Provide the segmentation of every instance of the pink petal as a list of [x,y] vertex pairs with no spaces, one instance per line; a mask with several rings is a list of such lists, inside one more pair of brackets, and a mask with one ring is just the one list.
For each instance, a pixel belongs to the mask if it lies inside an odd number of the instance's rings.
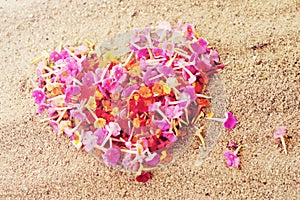
[[274,138],[276,139],[281,137],[279,136],[285,136],[286,134],[286,127],[284,126],[279,126],[275,133],[274,134]]

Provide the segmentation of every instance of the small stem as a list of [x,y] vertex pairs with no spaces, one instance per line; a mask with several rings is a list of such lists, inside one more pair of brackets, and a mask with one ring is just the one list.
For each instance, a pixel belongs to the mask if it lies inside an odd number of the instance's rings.
[[43,55],[31,61],[30,64],[35,64],[39,62],[45,58],[46,57],[48,56],[45,55]]
[[177,63],[179,64],[179,68],[175,68],[178,69],[182,68],[190,77],[189,80],[189,83],[192,83],[196,81],[196,76],[188,69],[187,69],[185,64],[183,64],[187,62],[182,63],[182,62]]
[[173,119],[171,119],[170,128],[169,127],[169,132],[172,132],[173,126]]
[[152,66],[155,65],[159,64],[161,61],[165,61],[167,59],[164,58],[160,58],[162,59],[149,59],[145,61],[146,63],[147,64]]
[[101,147],[105,147],[104,146],[111,136],[113,132],[112,131],[110,132],[109,133],[106,137],[104,141],[102,142]]
[[188,43],[187,46],[189,50],[193,53],[194,53],[194,51],[191,46],[191,43]]
[[94,147],[104,152],[108,151],[107,150],[107,149],[101,146],[97,145]]
[[159,168],[157,167],[146,168],[142,167],[142,171],[151,171],[157,169]]
[[82,120],[70,131],[75,132],[77,130],[83,121]]
[[94,118],[96,121],[98,119],[97,115],[93,112],[95,111],[93,111],[89,108],[87,108]]
[[109,145],[111,149],[112,147],[112,138],[109,138]]
[[186,102],[188,100],[181,100],[177,101],[173,101],[168,103],[168,105],[176,105],[177,104]]
[[195,30],[194,31],[196,38],[197,39],[199,39],[200,38],[200,34]]
[[190,56],[187,55],[180,52],[176,50],[173,51],[175,52],[179,55],[186,58],[186,59],[190,59]]
[[142,48],[136,44],[132,42],[130,42],[130,44],[139,50]]
[[73,77],[73,82],[76,83],[81,86],[83,85],[79,80]]
[[60,111],[66,109],[72,109],[72,107],[59,107],[55,108],[56,111]]
[[122,140],[115,138],[111,138],[112,141],[120,142],[124,142]]
[[130,54],[126,60],[124,64],[125,67],[129,62],[134,52],[133,49]]
[[219,118],[206,118],[206,119],[215,121],[222,122],[224,123],[225,119]]
[[57,118],[59,115],[57,115],[47,118],[42,119],[40,122],[42,122],[42,123],[50,120],[53,119]]
[[179,135],[178,130],[175,123],[173,121],[173,126],[176,136],[178,136]]
[[41,75],[41,77],[43,77],[44,78],[49,76],[53,74],[58,75],[55,73],[59,73],[61,70],[60,69],[58,70],[52,71]]
[[195,124],[199,121],[201,117],[204,117],[204,113],[202,111],[193,122]]
[[183,123],[188,126],[189,124],[185,121],[181,119],[180,118],[179,122],[180,128],[182,125],[180,123]]
[[100,80],[94,83],[94,85],[98,85],[97,84],[102,82],[108,70],[110,63],[104,68],[104,69],[101,75]]
[[170,122],[169,120],[162,111],[158,108],[157,111],[169,124]]
[[211,99],[209,98],[213,98],[212,97],[201,94],[196,94],[197,97],[206,98]]
[[287,150],[285,141],[283,136],[281,134],[280,139],[281,140],[284,150],[285,154],[287,154]]
[[65,68],[67,66],[64,64],[60,64],[56,65],[53,65],[52,68],[56,69],[61,68]]
[[198,136],[198,137],[200,140],[204,150],[206,151],[206,145],[203,137],[201,133],[202,133],[203,127],[200,127],[202,128],[198,129],[195,135]]
[[132,150],[120,149],[121,152],[129,153],[133,154],[137,154],[137,152]]
[[178,99],[178,95],[181,93],[178,91],[179,90],[174,87],[170,88],[172,89],[175,95],[176,99]]
[[58,123],[59,125],[59,123],[68,109],[67,108],[63,110],[59,117],[56,121]]
[[[187,52],[182,49],[178,48],[174,48],[175,52],[177,51],[177,53],[180,52],[178,53],[184,54],[187,56],[188,52]],[[181,54],[179,54],[179,55],[180,55]]]
[[195,119],[198,118],[202,107],[198,104],[196,112],[192,120],[192,123],[194,123]]
[[[154,58],[152,53],[149,47],[147,45],[147,49],[151,60],[155,59]],[[148,38],[146,39],[148,40]],[[148,41],[148,42],[149,42],[150,41]]]
[[171,66],[177,56],[177,53],[175,53],[173,57],[168,61],[167,60],[166,66],[169,67]]
[[44,69],[48,71],[49,72],[53,72],[53,69],[49,68],[51,67],[45,66],[44,65]]
[[159,74],[149,79],[149,81],[151,81],[157,78],[159,78],[165,76],[164,74]]
[[223,64],[226,66],[231,62],[229,61],[228,61]]
[[134,131],[134,127],[133,125],[131,132],[130,131],[130,136],[128,140],[129,141],[130,141],[133,135]]
[[153,49],[153,45],[152,40],[150,34],[150,32],[148,32],[146,36],[147,41],[151,49],[152,47]]
[[186,121],[189,125],[188,111],[187,108],[184,108],[185,115],[186,119]]
[[137,173],[139,175],[140,175],[143,169],[143,166],[141,162],[138,170]]
[[85,58],[85,56],[84,56],[81,58],[79,58],[73,53],[68,49],[66,48],[63,49],[66,50],[68,53],[69,54],[78,62],[81,63]]
[[244,145],[239,145],[238,147],[234,152],[234,153],[236,156],[238,152],[243,146]]
[[183,119],[179,119],[178,122],[179,128],[183,127],[182,126],[181,122],[182,120]]
[[47,99],[47,101],[51,101],[56,100],[61,98],[65,98],[67,96],[65,95],[60,95]]
[[183,65],[183,69],[187,72],[190,77],[188,80],[190,84],[196,81],[197,78],[196,77],[193,73],[192,75],[192,72],[185,67]]

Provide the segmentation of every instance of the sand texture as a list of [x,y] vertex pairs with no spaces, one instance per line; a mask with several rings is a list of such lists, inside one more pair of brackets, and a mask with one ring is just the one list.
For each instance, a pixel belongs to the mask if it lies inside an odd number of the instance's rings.
[[[98,0],[82,1],[36,0],[0,0],[0,47],[0,199],[181,199],[300,199],[300,136],[300,0],[247,0],[217,1],[203,0],[199,1],[179,0],[138,0]],[[39,122],[43,117],[35,115],[36,107],[31,96],[35,74],[35,67],[29,64],[31,60],[41,55],[42,50],[50,52],[62,44],[80,45],[86,38],[99,45],[105,39],[134,28],[156,25],[161,21],[167,20],[175,27],[180,19],[185,23],[194,24],[202,35],[219,51],[222,61],[229,63],[220,75],[226,87],[227,99],[227,109],[234,113],[239,121],[239,125],[232,131],[223,130],[217,144],[208,157],[197,168],[192,164],[199,151],[198,142],[194,142],[185,154],[172,164],[154,173],[153,179],[146,183],[137,183],[132,175],[110,169],[85,152],[76,150],[67,138],[55,135],[48,124]],[[245,144],[240,154],[241,169],[228,168],[224,163],[223,152],[228,141],[236,141]],[[288,154],[284,154],[282,146],[272,138],[274,130],[281,125],[286,125],[288,132],[287,146]]]

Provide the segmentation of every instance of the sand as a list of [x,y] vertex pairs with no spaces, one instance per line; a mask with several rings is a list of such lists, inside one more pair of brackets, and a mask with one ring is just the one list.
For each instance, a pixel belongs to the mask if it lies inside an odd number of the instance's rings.
[[[300,175],[300,133],[300,0],[279,1],[273,0],[260,1],[256,0],[244,1],[182,1],[170,0],[152,1],[98,0],[84,1],[8,0],[0,0],[1,31],[0,36],[0,165],[0,199],[181,199],[300,199],[300,189],[299,185]],[[175,26],[181,18],[182,22],[195,24],[201,35],[219,50],[222,62],[230,62],[220,74],[226,88],[227,98],[227,108],[237,116],[240,124],[232,131],[223,131],[210,155],[204,159],[198,168],[193,165],[195,157],[199,152],[197,141],[193,143],[186,153],[172,164],[154,173],[153,179],[146,183],[137,183],[132,175],[110,169],[85,152],[76,150],[65,137],[56,136],[49,125],[40,122],[41,117],[35,115],[36,107],[31,96],[35,74],[35,70],[30,61],[39,56],[43,50],[50,52],[61,44],[81,44],[87,38],[97,44],[122,32],[135,28],[158,24],[165,19]],[[226,151],[225,145],[230,141],[236,141],[245,144],[240,154],[241,169],[233,169],[225,166],[222,153]],[[273,139],[272,133],[279,125],[286,125],[288,132],[287,142],[288,154],[285,155],[281,145]]]

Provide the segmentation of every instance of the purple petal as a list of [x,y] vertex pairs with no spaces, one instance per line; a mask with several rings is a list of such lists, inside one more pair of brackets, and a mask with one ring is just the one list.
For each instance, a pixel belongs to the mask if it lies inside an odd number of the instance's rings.
[[128,98],[134,90],[140,89],[139,88],[139,86],[137,85],[134,85],[130,86],[123,90],[121,97],[122,96],[124,98]]
[[118,162],[121,156],[119,149],[113,148],[108,148],[110,149],[106,149],[108,150],[102,155],[104,160],[106,163],[114,166],[117,165]]
[[145,159],[147,165],[151,167],[153,167],[157,165],[160,161],[160,157],[159,154],[155,153],[152,153],[154,154],[150,157]]
[[161,66],[160,66],[157,68],[158,72],[163,74],[166,75],[171,76],[175,75],[175,73],[172,67],[170,65],[169,67],[164,65],[163,65]]
[[157,126],[160,130],[169,130],[170,128],[170,123],[163,119],[164,120],[153,120],[153,122],[152,123]]
[[93,133],[98,137],[97,142],[97,144],[100,145],[102,144],[108,132],[106,129],[100,128],[98,129]]
[[207,43],[204,39],[200,38],[198,41],[191,44],[192,49],[196,52],[200,54],[203,54],[207,52]]
[[151,112],[155,111],[159,109],[161,105],[161,102],[156,102],[152,104],[151,104],[148,109],[149,109],[149,112]]
[[152,80],[150,80],[151,78],[156,76],[157,75],[158,75],[157,71],[153,70],[148,70],[144,75],[143,80],[147,86],[152,86],[155,82],[159,81],[159,78],[156,78]]
[[94,84],[95,80],[94,79],[94,75],[91,73],[86,73],[84,77],[82,79],[82,83],[86,85],[87,86],[92,86]]

